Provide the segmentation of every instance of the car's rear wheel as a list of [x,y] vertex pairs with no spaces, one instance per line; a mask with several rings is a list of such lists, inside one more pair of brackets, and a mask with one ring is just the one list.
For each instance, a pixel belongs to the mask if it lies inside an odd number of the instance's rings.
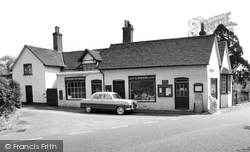
[[87,113],[90,113],[92,110],[90,106],[87,106],[85,109]]
[[117,114],[122,115],[125,113],[125,109],[123,107],[119,106],[119,108],[118,106],[116,110]]

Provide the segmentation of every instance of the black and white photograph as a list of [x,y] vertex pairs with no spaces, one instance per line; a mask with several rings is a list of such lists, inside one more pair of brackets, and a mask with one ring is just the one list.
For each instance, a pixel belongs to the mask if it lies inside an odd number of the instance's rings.
[[167,0],[70,0],[11,0],[0,2],[1,23],[0,28],[0,152],[7,152],[182,152],[250,152],[250,69],[249,18],[250,10],[247,0],[235,1],[231,0],[207,1],[190,0],[186,1],[182,0],[173,1]]

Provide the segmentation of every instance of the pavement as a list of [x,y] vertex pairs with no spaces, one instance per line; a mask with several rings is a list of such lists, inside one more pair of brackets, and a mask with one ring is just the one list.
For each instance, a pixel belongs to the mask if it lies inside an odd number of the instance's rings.
[[[173,110],[175,111],[169,110],[144,110],[136,109],[133,114],[138,115],[175,115],[175,116],[182,115],[200,115],[190,110]],[[85,110],[81,108],[77,107],[65,107],[49,106],[45,104],[35,104],[31,105],[23,105],[22,108],[26,108],[35,109],[40,110],[38,109],[45,110],[62,111],[66,112],[79,113],[85,113]],[[236,109],[241,106],[245,104],[250,104],[250,102],[245,102],[245,103],[234,105],[231,107],[227,108],[223,108],[219,109],[219,113],[214,113],[217,114],[226,113]],[[202,115],[211,114],[207,112],[202,112],[204,113],[199,113]]]

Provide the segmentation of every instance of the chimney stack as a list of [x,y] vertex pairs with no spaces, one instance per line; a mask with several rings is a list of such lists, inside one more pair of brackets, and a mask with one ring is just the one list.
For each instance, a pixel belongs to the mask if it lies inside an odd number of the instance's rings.
[[55,28],[55,32],[53,34],[53,46],[54,50],[61,53],[63,51],[62,42],[62,35],[59,31],[60,26],[59,28],[57,25]]
[[129,42],[133,42],[133,31],[134,29],[132,24],[130,24],[128,20],[125,20],[125,24],[123,28],[122,27],[123,31],[123,43]]
[[204,23],[201,23],[201,31],[199,33],[200,36],[205,36],[206,34],[206,32],[204,30]]

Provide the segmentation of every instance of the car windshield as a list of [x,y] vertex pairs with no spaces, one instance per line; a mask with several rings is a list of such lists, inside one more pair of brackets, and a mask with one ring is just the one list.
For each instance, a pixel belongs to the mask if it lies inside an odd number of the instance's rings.
[[113,98],[116,99],[122,99],[119,94],[113,94]]

